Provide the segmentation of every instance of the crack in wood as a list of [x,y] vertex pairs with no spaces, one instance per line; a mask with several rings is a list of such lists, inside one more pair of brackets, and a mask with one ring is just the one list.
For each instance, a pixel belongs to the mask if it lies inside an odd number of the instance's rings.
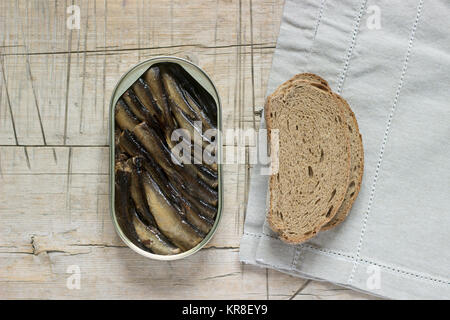
[[52,150],[54,159],[54,163],[57,164],[57,156],[55,148],[53,146]]
[[[86,64],[87,56],[86,52],[84,53],[83,54],[83,63],[82,80],[81,97],[80,104],[80,108],[79,129],[79,133],[82,134],[83,130],[83,118],[84,98],[85,94],[86,74]],[[84,43],[86,44],[84,46],[86,50],[87,48],[87,39],[89,23],[89,18],[86,18],[85,31]],[[87,2],[87,7],[86,11],[89,7],[89,0]]]
[[[242,88],[241,83],[241,48],[242,38],[241,40],[242,32],[242,1],[240,0],[238,2],[237,32],[236,55],[236,72],[235,93],[236,91],[235,98],[234,111],[233,126],[236,127],[236,119],[238,123],[238,129],[241,130],[242,118],[241,110],[242,108],[242,97],[244,96],[241,91]],[[242,207],[238,206],[237,218],[235,221],[235,226],[236,234],[239,234],[239,224],[241,217],[241,208]],[[237,183],[236,188],[236,202],[239,203],[239,183]],[[237,171],[237,182],[240,178],[240,166],[238,166]],[[236,144],[240,145],[239,136]],[[240,156],[238,152],[238,157]]]
[[232,276],[238,275],[241,273],[239,272],[230,272],[232,273],[223,274],[215,276],[208,277],[204,278],[199,279],[201,280],[210,280],[215,279],[224,278]]
[[204,247],[202,250],[233,250],[239,249],[239,246],[206,246],[208,247]]
[[32,249],[32,250],[31,254],[35,255],[36,253],[35,239],[35,235],[32,235],[31,238],[31,243],[30,241]]
[[254,42],[253,35],[253,9],[252,0],[249,1],[250,11],[250,27],[251,47],[250,45],[251,53],[251,74],[252,94],[252,107],[253,111],[252,115],[253,121],[253,127],[254,131],[256,129],[255,108],[255,86],[254,65],[254,49],[253,40]]
[[[67,173],[63,172],[34,172],[26,173],[20,172],[4,173],[0,172],[3,176],[56,176],[67,175]],[[70,174],[73,176],[108,176],[109,174],[110,173],[94,172],[75,172]],[[97,195],[104,195],[99,193],[98,193]],[[39,193],[42,194],[44,193]]]
[[107,145],[100,144],[96,145],[84,144],[86,145],[74,144],[65,144],[67,145],[61,144],[52,144],[42,145],[34,144],[36,145],[30,144],[19,144],[15,145],[9,144],[2,144],[4,145],[0,145],[0,147],[4,148],[5,147],[17,147],[38,148],[109,148],[110,146],[111,145]]
[[[71,59],[72,37],[72,29],[70,29],[68,39],[67,63],[66,76],[66,80],[65,101],[64,122],[64,131],[63,144],[65,145],[67,142],[68,111],[69,103],[69,95],[70,81],[71,63]],[[72,0],[72,6],[75,2]]]
[[128,246],[124,245],[115,245],[103,243],[93,243],[91,244],[70,244],[67,246],[76,247],[88,247],[105,248],[128,248]]
[[[35,87],[31,70],[31,66],[29,58],[29,55],[26,55],[26,68],[30,82],[31,87],[34,99],[36,109],[40,127],[43,141],[44,146],[45,145],[47,144],[41,114]],[[24,44],[23,46],[26,53],[28,52],[28,48],[26,44],[25,43],[27,39],[24,32],[23,23],[22,17],[18,14],[19,18],[20,27]],[[24,2],[26,3],[26,10],[28,14],[28,2]],[[16,2],[16,7],[17,11],[19,11],[18,4],[18,2]]]
[[312,280],[306,280],[299,288],[289,299],[290,300],[294,299],[297,295],[304,295],[301,292],[306,288],[311,281]]
[[16,146],[19,145],[14,117],[12,110],[11,102],[8,87],[6,78],[6,74],[4,64],[4,57],[1,57],[0,61],[2,73],[3,82],[5,87],[6,99],[8,106],[11,119],[12,127],[14,135]]
[[31,166],[29,157],[27,149],[27,147],[25,147],[23,148],[25,156],[28,169],[31,170]]
[[[103,73],[102,80],[103,80],[102,87],[102,111],[103,119],[105,119],[106,105],[105,101],[106,91],[106,55],[104,55],[103,58]],[[104,37],[103,39],[105,48],[106,48],[107,30],[107,4],[106,0],[104,0]]]
[[66,196],[65,203],[66,211],[68,212],[69,216],[69,222],[71,222],[71,217],[70,198],[70,187],[71,181],[72,161],[72,148],[70,147],[69,146],[68,162],[66,178]]
[[219,45],[211,46],[199,44],[184,44],[163,46],[135,48],[104,49],[84,50],[62,51],[55,51],[33,52],[4,53],[0,54],[0,56],[22,56],[26,55],[30,56],[39,55],[51,55],[74,54],[92,54],[96,53],[105,54],[109,53],[111,54],[124,52],[143,51],[147,51],[163,49],[184,48],[192,47],[202,49],[222,49],[240,47],[252,47],[259,49],[276,49],[276,43],[269,43],[257,43],[253,44],[249,43],[239,44]]

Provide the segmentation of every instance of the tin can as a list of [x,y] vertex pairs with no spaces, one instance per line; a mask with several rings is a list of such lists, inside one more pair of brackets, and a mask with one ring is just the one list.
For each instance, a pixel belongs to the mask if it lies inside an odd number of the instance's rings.
[[[121,77],[114,89],[112,95],[110,102],[110,117],[109,121],[110,149],[110,212],[113,223],[118,234],[125,244],[134,251],[145,257],[157,260],[178,260],[189,256],[195,253],[205,246],[210,240],[216,231],[222,215],[223,197],[222,172],[222,144],[221,140],[222,122],[222,112],[220,100],[217,89],[210,78],[200,67],[185,59],[169,56],[158,56],[139,63],[133,67]],[[143,74],[153,65],[164,62],[175,63],[179,65],[195,79],[215,100],[217,107],[217,133],[216,137],[217,145],[218,177],[218,206],[214,224],[210,231],[198,245],[187,251],[174,255],[160,255],[151,253],[140,248],[133,243],[125,234],[119,226],[115,212],[115,175],[114,171],[115,163],[115,141],[114,130],[115,126],[114,109],[117,102],[121,95]]]

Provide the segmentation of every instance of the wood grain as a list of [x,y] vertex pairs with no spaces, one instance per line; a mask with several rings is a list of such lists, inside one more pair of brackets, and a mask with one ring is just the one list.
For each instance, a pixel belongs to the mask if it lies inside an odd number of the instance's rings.
[[[263,104],[271,62],[279,29],[283,0],[190,0],[157,1],[55,0],[5,0],[0,3],[0,207],[0,299],[29,298],[127,298],[152,299],[157,298],[282,299],[305,297],[318,298],[325,297],[346,298],[361,297],[348,291],[336,291],[329,285],[309,283],[299,292],[305,281],[276,272],[240,264],[238,260],[239,242],[242,231],[250,164],[224,165],[225,189],[223,220],[215,236],[205,249],[187,259],[174,262],[151,261],[138,255],[126,247],[116,235],[109,215],[108,162],[108,106],[111,93],[120,76],[137,62],[158,55],[173,55],[185,57],[199,64],[212,78],[218,88],[223,104],[224,128],[254,128],[260,119],[253,112]],[[66,28],[67,9],[72,3],[80,8],[80,30]],[[80,289],[69,290],[66,284],[69,277],[68,267],[77,265],[81,272]],[[236,140],[225,141],[225,152],[236,152]]]

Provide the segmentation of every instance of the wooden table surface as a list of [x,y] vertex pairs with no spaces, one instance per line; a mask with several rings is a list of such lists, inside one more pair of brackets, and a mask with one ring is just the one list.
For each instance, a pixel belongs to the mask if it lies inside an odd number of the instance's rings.
[[[0,6],[0,298],[68,298],[211,299],[288,299],[367,298],[367,296],[328,284],[294,278],[275,271],[242,264],[238,260],[239,244],[245,212],[249,165],[224,165],[224,204],[223,219],[215,236],[205,249],[187,259],[171,262],[152,261],[132,252],[116,235],[109,213],[108,160],[108,106],[111,93],[120,76],[137,62],[159,55],[172,55],[189,58],[207,71],[217,86],[223,103],[223,128],[254,128],[259,119],[252,111],[262,106],[279,28],[283,5],[283,0],[151,0],[65,0],[3,0]],[[74,3],[80,10],[80,29],[69,29],[66,24],[72,13],[66,9]],[[235,149],[233,141],[225,141],[225,152]]]

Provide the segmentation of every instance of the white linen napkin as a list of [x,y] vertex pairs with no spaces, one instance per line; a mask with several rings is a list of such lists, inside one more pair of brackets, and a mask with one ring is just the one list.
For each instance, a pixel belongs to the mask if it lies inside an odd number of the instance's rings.
[[[268,87],[268,95],[280,84],[299,72],[313,72],[325,78],[333,90],[341,94],[349,103],[356,115],[363,139],[365,154],[365,168],[361,191],[346,221],[336,228],[320,234],[306,243],[295,246],[282,243],[265,223],[268,176],[259,175],[260,166],[256,165],[252,170],[246,218],[241,244],[240,258],[242,262],[272,268],[297,276],[330,282],[387,298],[425,298],[450,299],[450,33],[450,4],[445,0],[374,1],[360,0],[286,0],[281,26]],[[263,119],[260,127],[266,126]]]

